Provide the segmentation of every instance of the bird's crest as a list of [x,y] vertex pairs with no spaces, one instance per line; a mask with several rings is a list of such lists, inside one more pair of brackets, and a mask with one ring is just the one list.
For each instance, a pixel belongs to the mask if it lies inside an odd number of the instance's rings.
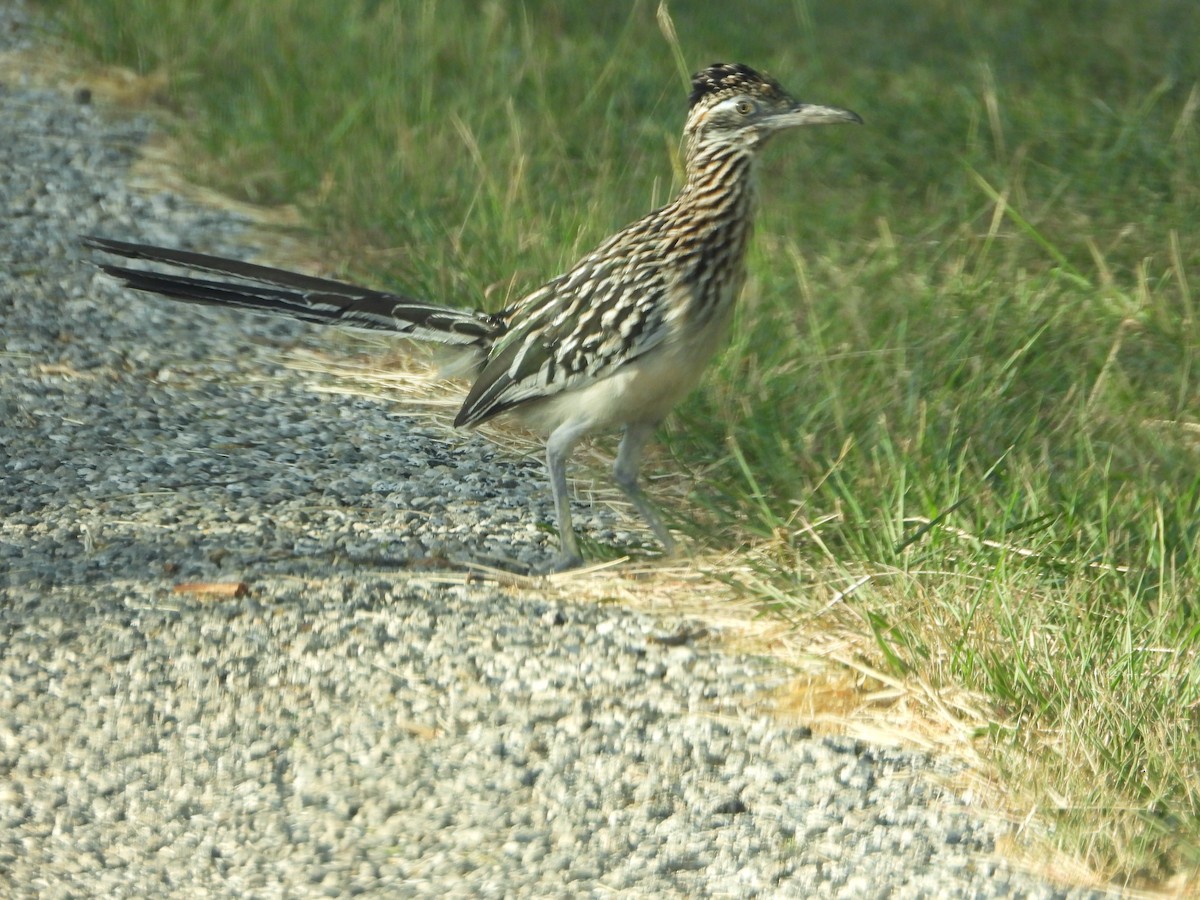
[[689,108],[693,108],[703,100],[713,101],[739,94],[747,94],[771,102],[787,101],[789,97],[778,81],[743,64],[714,63],[694,75],[692,79],[692,92],[689,99]]

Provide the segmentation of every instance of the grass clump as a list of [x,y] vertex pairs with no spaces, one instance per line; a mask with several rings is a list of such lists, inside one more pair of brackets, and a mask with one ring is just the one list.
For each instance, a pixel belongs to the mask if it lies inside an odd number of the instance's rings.
[[[721,5],[677,2],[671,8],[683,55],[694,68],[719,58],[765,67],[806,99],[856,108],[869,127],[784,136],[766,156],[763,207],[748,286],[730,350],[666,430],[669,452],[696,475],[693,503],[706,511],[698,539],[745,549],[755,571],[740,583],[794,619],[822,615],[832,598],[862,633],[869,664],[943,688],[985,694],[991,716],[979,739],[1011,784],[1014,802],[1036,807],[1055,825],[1055,840],[1116,880],[1152,882],[1196,870],[1200,856],[1200,424],[1198,299],[1200,8],[1189,0],[1077,10],[1038,2],[781,3],[744,2],[734,18]],[[685,91],[650,4],[351,3],[47,0],[70,35],[99,61],[166,75],[165,103],[199,177],[256,203],[299,203],[341,269],[451,303],[502,306],[671,193]]]

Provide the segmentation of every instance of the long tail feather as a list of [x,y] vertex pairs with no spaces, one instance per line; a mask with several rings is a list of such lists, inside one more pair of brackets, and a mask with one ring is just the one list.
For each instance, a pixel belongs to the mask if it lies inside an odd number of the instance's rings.
[[383,292],[337,281],[195,252],[88,236],[82,239],[85,246],[125,258],[153,262],[232,279],[225,281],[104,264],[100,268],[133,289],[194,303],[240,308],[282,315],[317,324],[386,331],[418,339],[458,345],[487,344],[499,331],[499,322],[488,314],[431,304],[401,295]]

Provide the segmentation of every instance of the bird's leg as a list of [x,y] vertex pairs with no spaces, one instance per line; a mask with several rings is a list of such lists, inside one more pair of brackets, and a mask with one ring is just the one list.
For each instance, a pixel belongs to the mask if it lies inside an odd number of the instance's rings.
[[554,573],[581,567],[583,560],[572,524],[566,476],[566,465],[575,446],[589,430],[587,423],[566,422],[551,432],[547,441],[547,461],[560,539],[561,554],[549,569]]
[[673,556],[677,547],[660,514],[639,485],[639,470],[643,450],[655,431],[658,423],[631,423],[626,426],[618,451],[613,473],[615,481],[650,527],[662,545],[666,556]]

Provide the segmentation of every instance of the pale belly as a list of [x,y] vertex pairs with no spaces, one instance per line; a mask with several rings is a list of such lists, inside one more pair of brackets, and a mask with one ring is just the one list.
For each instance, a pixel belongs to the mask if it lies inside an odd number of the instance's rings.
[[610,375],[582,389],[568,391],[523,407],[518,414],[529,427],[548,433],[567,422],[576,422],[587,426],[588,431],[616,428],[631,424],[657,424],[698,384],[706,367],[725,340],[731,315],[727,314],[698,333],[670,339],[632,362],[620,367]]

